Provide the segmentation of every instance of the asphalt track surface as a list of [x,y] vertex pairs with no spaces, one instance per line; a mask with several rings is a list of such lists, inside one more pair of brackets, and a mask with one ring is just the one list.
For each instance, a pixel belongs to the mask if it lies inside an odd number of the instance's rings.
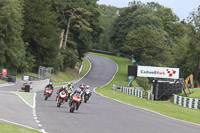
[[[16,94],[12,93],[12,91],[15,91],[20,88],[17,87],[19,87],[18,84],[8,83],[0,83],[0,123],[7,123],[16,125],[28,128],[35,129],[39,130],[39,128],[33,117],[33,108],[30,107],[17,96]],[[0,131],[1,133],[1,128]]]
[[[46,102],[44,99],[43,92],[37,93],[37,104],[36,109],[38,118],[43,128],[46,132],[51,133],[56,133],[54,132],[63,133],[121,133],[125,132],[130,133],[200,133],[200,126],[186,122],[177,120],[170,118],[148,111],[141,109],[125,104],[119,102],[102,96],[93,92],[90,100],[86,103],[82,103],[78,111],[73,112],[75,113],[70,113],[68,103],[63,104],[60,108],[56,107],[55,97],[55,93],[57,89],[55,89],[54,94]],[[117,69],[116,64],[112,61],[108,59],[101,57],[93,55],[88,55],[86,56],[91,63],[92,67],[91,70],[82,80],[75,84],[75,88],[81,83],[89,84],[92,89],[96,87],[102,86],[111,80],[115,73]]]
[[[90,100],[86,103],[82,103],[78,111],[73,112],[75,113],[70,113],[68,103],[63,104],[60,108],[56,107],[55,97],[55,93],[57,89],[55,89],[54,93],[51,98],[46,101],[44,99],[43,92],[38,92],[36,97],[37,102],[36,111],[38,119],[41,124],[40,128],[33,117],[33,109],[22,101],[18,96],[12,93],[12,91],[16,91],[19,86],[15,84],[0,83],[0,123],[8,123],[18,125],[24,127],[36,129],[45,129],[46,132],[51,133],[65,133],[63,132],[72,133],[120,133],[124,132],[133,133],[200,133],[200,127],[199,125],[177,120],[170,118],[148,111],[141,109],[125,104],[116,101],[102,96],[93,92]],[[81,83],[89,84],[91,88],[99,87],[104,85],[111,80],[116,71],[117,67],[115,63],[108,59],[102,57],[91,55],[85,56],[90,60],[92,67],[90,72],[80,81],[75,84],[75,89]]]

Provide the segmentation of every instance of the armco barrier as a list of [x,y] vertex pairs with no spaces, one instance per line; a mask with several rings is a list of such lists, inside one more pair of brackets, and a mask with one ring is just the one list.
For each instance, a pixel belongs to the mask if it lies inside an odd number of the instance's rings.
[[147,98],[148,100],[152,100],[153,98],[153,97],[152,93],[148,92],[147,94],[144,94],[144,91],[142,91],[141,87],[128,87],[117,85],[113,85],[113,90],[116,91],[118,89],[120,89],[122,93],[123,93],[139,97],[140,98]]
[[51,79],[48,79],[44,80],[32,81],[28,81],[28,83],[30,86],[30,91],[33,92],[37,92],[43,90],[44,90],[46,85],[49,84],[50,80]]
[[175,93],[174,96],[174,101],[173,99],[174,103],[175,104],[186,107],[190,108],[199,109],[200,109],[200,99],[192,98],[185,97],[176,95]]

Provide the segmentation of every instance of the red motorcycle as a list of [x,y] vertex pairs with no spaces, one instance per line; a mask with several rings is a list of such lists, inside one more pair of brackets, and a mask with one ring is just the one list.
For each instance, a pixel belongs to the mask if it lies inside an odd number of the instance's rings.
[[65,99],[67,95],[65,92],[66,91],[61,91],[58,96],[57,101],[57,107],[60,107],[62,103],[63,104],[65,101]]
[[81,94],[79,93],[75,93],[69,103],[70,108],[70,112],[73,113],[76,108],[77,111],[81,103]]
[[45,98],[46,101],[52,94],[52,91],[54,90],[47,88],[49,87],[47,87],[44,94]]

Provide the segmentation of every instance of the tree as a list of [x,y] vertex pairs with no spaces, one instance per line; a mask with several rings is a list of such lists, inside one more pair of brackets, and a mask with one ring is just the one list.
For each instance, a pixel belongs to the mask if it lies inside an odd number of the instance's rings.
[[60,69],[56,67],[58,63],[59,65],[58,54],[59,36],[59,32],[58,25],[55,14],[51,9],[52,4],[51,1],[47,0],[24,0],[25,4],[24,8],[25,10],[24,14],[25,24],[23,34],[23,40],[29,44],[27,50],[32,55],[36,58],[36,65],[35,70],[37,70],[39,66],[53,67],[55,71],[56,70]]
[[0,5],[0,52],[0,67],[2,68],[6,68],[8,69],[8,73],[12,74],[16,74],[17,72],[17,70],[21,70],[21,68],[20,67],[26,63],[25,58],[25,45],[21,37],[21,33],[23,29],[23,23],[24,25],[22,10],[23,12],[22,1],[20,0],[1,0]]
[[138,64],[143,65],[149,65],[158,66],[169,65],[170,59],[169,54],[170,56],[170,48],[168,45],[167,40],[164,33],[159,31],[155,28],[151,26],[142,26],[135,30],[129,32],[127,36],[126,41],[122,49],[124,52],[131,56],[132,55],[137,60]]
[[99,42],[92,44],[92,48],[97,49],[109,51],[113,51],[112,44],[110,42],[110,37],[112,32],[113,26],[114,21],[115,21],[119,14],[119,11],[120,9],[116,7],[103,5],[100,5],[99,8],[100,14],[101,12],[100,21],[100,26],[101,26],[103,30],[100,36],[99,41]]

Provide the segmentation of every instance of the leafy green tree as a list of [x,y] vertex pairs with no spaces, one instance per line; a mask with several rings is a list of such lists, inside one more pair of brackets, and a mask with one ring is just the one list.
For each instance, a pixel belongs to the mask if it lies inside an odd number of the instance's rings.
[[8,73],[12,74],[16,74],[17,72],[17,70],[21,70],[20,66],[25,64],[23,63],[26,63],[24,58],[25,56],[25,46],[23,41],[21,37],[21,33],[23,29],[23,26],[24,22],[22,18],[23,18],[23,13],[22,15],[23,9],[22,4],[23,4],[21,0],[1,0],[0,3],[0,56],[0,67],[2,68],[6,68],[8,69]]
[[159,8],[159,9],[155,11],[155,15],[161,19],[164,27],[164,29],[169,35],[171,38],[173,35],[173,30],[174,26],[173,25],[179,21],[179,18],[174,14],[170,8]]
[[164,33],[159,31],[155,28],[151,26],[142,26],[137,29],[130,32],[129,33],[127,36],[126,41],[122,49],[124,51],[129,55],[133,55],[133,57],[137,60],[138,64],[143,65],[152,65],[159,66],[168,65],[168,64],[170,61],[170,56],[169,58],[170,53],[169,52],[170,48],[168,45],[167,40]]
[[54,0],[53,4],[53,8],[57,13],[59,24],[60,29],[65,29],[65,34],[63,46],[64,48],[67,44],[68,46],[68,41],[73,42],[73,44],[76,44],[76,48],[78,52],[78,56],[80,60],[88,50],[90,45],[98,41],[99,35],[101,33],[101,29],[99,25],[99,18],[100,14],[98,10],[98,6],[95,1],[91,0],[84,1],[86,0],[74,1],[68,0],[62,1],[58,1]]
[[103,5],[100,5],[99,8],[100,14],[101,12],[100,21],[100,26],[102,27],[103,31],[100,36],[99,41],[100,42],[92,44],[92,48],[97,49],[108,51],[113,51],[112,45],[110,41],[110,37],[112,32],[113,26],[113,24],[115,20],[118,16],[119,14],[119,10],[122,10],[116,7]]
[[36,65],[35,70],[38,70],[38,66],[41,66],[52,67],[56,70],[60,68],[54,67],[59,63],[57,59],[58,54],[59,36],[59,32],[57,20],[55,14],[51,9],[52,5],[51,1],[47,0],[23,0],[25,1],[24,10],[24,15],[25,23],[24,27],[23,36],[24,41],[28,43],[29,44],[27,50],[32,55],[35,57],[36,61]]

